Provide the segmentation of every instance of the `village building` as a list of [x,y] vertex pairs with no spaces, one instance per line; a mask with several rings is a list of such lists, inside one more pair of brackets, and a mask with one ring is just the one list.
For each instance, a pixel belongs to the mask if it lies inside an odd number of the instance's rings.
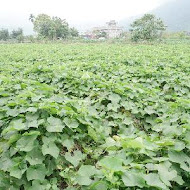
[[116,38],[120,37],[123,32],[123,28],[117,25],[119,24],[114,20],[110,20],[112,21],[106,23],[106,26],[98,27],[91,28],[93,29],[91,30],[86,32],[85,37],[88,38],[94,39],[101,38],[107,38],[109,39]]

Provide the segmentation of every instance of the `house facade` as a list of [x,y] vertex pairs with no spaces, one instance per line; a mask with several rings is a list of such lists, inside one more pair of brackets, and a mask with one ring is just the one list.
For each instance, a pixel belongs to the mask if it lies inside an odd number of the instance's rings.
[[91,30],[86,32],[86,36],[89,38],[94,39],[103,37],[106,38],[111,39],[120,37],[120,36],[123,32],[123,28],[119,26],[118,25],[116,21],[115,20],[111,20],[111,21],[106,23],[106,26],[98,27],[91,28],[93,29]]

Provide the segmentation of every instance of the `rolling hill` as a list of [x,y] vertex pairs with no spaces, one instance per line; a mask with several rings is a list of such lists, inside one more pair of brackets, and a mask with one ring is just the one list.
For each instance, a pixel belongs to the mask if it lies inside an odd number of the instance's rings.
[[[168,27],[168,30],[171,31],[190,31],[190,10],[189,12],[190,6],[190,0],[173,0],[149,12],[150,13],[154,14],[162,19]],[[142,16],[143,15],[139,15],[131,18],[121,20],[120,23],[127,29],[131,28],[130,27],[130,24],[136,19]]]

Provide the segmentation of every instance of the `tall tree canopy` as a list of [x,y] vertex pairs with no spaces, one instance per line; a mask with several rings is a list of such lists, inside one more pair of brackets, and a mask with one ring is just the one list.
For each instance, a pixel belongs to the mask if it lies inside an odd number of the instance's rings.
[[45,38],[51,39],[52,40],[62,38],[64,39],[70,36],[76,36],[76,34],[78,35],[78,32],[76,33],[76,29],[75,28],[75,33],[72,31],[74,30],[69,28],[69,24],[65,20],[58,17],[51,17],[45,14],[40,14],[35,17],[31,14],[29,20],[31,20],[34,26],[34,31],[37,32],[38,36]]
[[18,30],[13,30],[11,33],[11,38],[19,41],[20,42],[22,42],[24,39],[23,29],[21,28],[16,29]]
[[78,30],[74,28],[70,28],[70,35],[73,37],[77,37],[79,34]]
[[9,39],[9,33],[8,29],[1,29],[0,32],[0,40],[1,40],[5,41]]
[[11,36],[14,40],[15,39],[20,36],[23,36],[23,29],[21,28],[16,29],[18,30],[13,30],[11,34]]
[[131,27],[132,40],[134,41],[145,40],[153,40],[157,39],[161,37],[162,33],[166,28],[166,27],[163,22],[160,18],[156,18],[155,15],[149,14],[145,14],[142,18],[135,20],[131,25],[132,29]]
[[33,14],[30,14],[29,19],[33,24],[35,17]]

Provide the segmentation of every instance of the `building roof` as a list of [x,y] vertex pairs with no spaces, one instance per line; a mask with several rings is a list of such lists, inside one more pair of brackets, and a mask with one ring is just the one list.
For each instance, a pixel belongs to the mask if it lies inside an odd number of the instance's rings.
[[96,27],[92,28],[92,31],[109,30],[123,30],[123,27],[117,26],[117,22],[115,20],[111,20],[111,21],[106,23],[107,25],[106,26]]
[[94,27],[89,31],[90,30],[86,31],[86,35],[94,35],[94,32],[97,31],[111,32],[112,31],[118,31],[122,32],[123,31],[123,27],[118,26],[117,24],[119,24],[114,20],[110,20],[112,21],[105,23],[108,25],[98,27]]

